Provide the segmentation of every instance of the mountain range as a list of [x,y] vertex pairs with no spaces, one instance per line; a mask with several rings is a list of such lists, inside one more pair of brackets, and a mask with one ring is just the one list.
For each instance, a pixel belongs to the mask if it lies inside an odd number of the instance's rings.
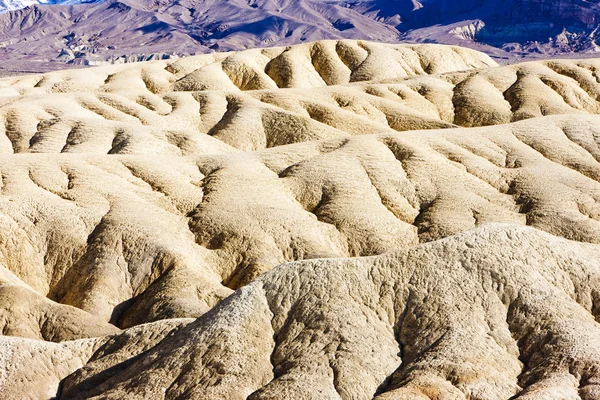
[[498,59],[538,58],[548,54],[577,55],[595,54],[599,49],[596,42],[600,9],[598,1],[570,0],[508,0],[499,7],[497,2],[489,0],[466,0],[458,2],[446,0],[332,0],[328,1],[308,0],[180,0],[175,2],[162,0],[114,0],[104,1],[19,0],[0,3],[0,48],[5,70],[40,71],[73,65],[91,65],[166,58],[217,51],[228,51],[260,46],[288,45],[324,39],[359,39],[389,42],[417,42],[461,45],[484,51]]
[[7,0],[5,1],[0,1],[0,12],[5,12],[9,11],[22,9],[30,6],[37,5],[45,5],[68,4],[76,4],[96,2],[99,0],[60,0]]

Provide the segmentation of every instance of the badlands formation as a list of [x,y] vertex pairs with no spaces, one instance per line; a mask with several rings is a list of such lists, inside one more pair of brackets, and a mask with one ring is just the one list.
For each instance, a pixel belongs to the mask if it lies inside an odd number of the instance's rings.
[[600,399],[600,243],[600,64],[600,60],[540,61],[500,67],[486,55],[462,48],[433,45],[389,45],[358,41],[324,41],[283,48],[272,48],[0,79],[0,328],[0,397],[8,399],[345,399],[412,400],[445,399]]

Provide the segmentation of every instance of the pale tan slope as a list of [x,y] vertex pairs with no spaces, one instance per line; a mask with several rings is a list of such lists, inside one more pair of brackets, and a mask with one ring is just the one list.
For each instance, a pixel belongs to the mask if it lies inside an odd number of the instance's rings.
[[435,74],[489,67],[497,65],[488,55],[477,51],[460,47],[428,44],[388,44],[365,41],[347,40],[327,40],[284,47],[253,49],[235,52],[206,54],[179,59],[101,67],[87,69],[58,71],[39,75],[33,75],[0,79],[1,94],[7,96],[18,94],[36,94],[78,92],[95,92],[119,94],[131,98],[139,92],[162,93],[177,91],[224,90],[229,91],[287,88],[309,88],[363,81],[396,78],[427,74]]
[[95,317],[77,308],[56,303],[26,288],[13,285],[0,285],[0,292],[0,326],[3,335],[57,342],[82,338],[96,337],[118,332],[119,329],[107,323],[100,318]]
[[184,155],[242,150],[254,150],[299,142],[382,132],[452,127],[451,99],[440,97],[440,104],[434,104],[403,84],[391,85],[341,86],[305,90],[298,89],[246,92],[227,92],[217,91],[174,93],[156,96],[165,109],[159,109],[115,94],[75,93],[21,96],[0,107],[1,122],[0,149],[2,153],[44,153],[149,154]]
[[[13,336],[57,342],[67,340],[100,336],[117,332],[120,330],[97,317],[91,315],[77,308],[53,302],[34,290],[22,281],[12,272],[0,265],[0,331],[2,335]],[[21,238],[11,238],[7,234],[6,238],[19,240]]]
[[0,390],[4,398],[17,399],[55,399],[59,395],[64,377],[71,374],[78,375],[90,369],[86,364],[93,365],[97,357],[115,364],[122,363],[126,365],[128,359],[152,347],[193,320],[172,319],[144,325],[130,329],[118,335],[56,343],[4,336],[0,336]]
[[83,367],[92,355],[99,341],[105,339],[83,339],[71,342],[55,343],[16,337],[0,336],[0,343],[0,392],[4,398],[19,399],[28,399],[35,400],[56,398],[61,380],[66,376]]
[[[301,142],[384,132],[502,124],[534,117],[561,114],[597,114],[600,110],[600,60],[543,61],[452,73],[468,64],[482,68],[485,64],[468,61],[478,55],[467,53],[463,64],[456,64],[448,53],[458,56],[453,48],[420,46],[415,50],[400,46],[370,44],[372,54],[358,67],[367,69],[354,84],[342,79],[329,86],[315,84],[310,90],[302,86],[301,82],[311,82],[311,66],[277,70],[289,80],[298,83],[283,91],[275,85],[264,85],[242,91],[230,82],[243,79],[246,63],[261,50],[198,57],[208,62],[222,56],[227,62],[209,63],[210,71],[189,73],[184,79],[198,83],[197,87],[177,88],[177,78],[164,76],[166,61],[118,68],[107,83],[95,76],[108,73],[101,68],[78,71],[63,71],[38,77],[0,81],[6,85],[5,95],[0,98],[0,152],[138,154],[188,155],[242,150],[248,151]],[[287,49],[293,61],[309,62],[306,53],[320,46],[358,45],[352,42],[321,42]],[[220,83],[217,72],[229,64],[237,65],[226,78],[229,84]],[[410,64],[413,69],[394,66],[375,68],[388,62]],[[395,77],[378,79],[381,70],[399,73]],[[201,62],[192,57],[169,65]],[[440,65],[435,68],[416,68],[421,64]],[[449,72],[427,76],[428,70]],[[439,52],[437,62],[431,55]]]
[[20,239],[0,249],[9,269],[45,297],[80,308],[122,328],[162,318],[198,317],[237,288],[280,263],[307,258],[373,255],[445,237],[488,222],[506,222],[533,226],[570,239],[597,243],[600,237],[600,169],[597,142],[600,116],[562,116],[535,119],[498,127],[395,133],[282,146],[260,152],[196,157],[25,154],[0,156],[0,174],[3,178],[0,205],[3,217],[14,222],[1,229],[0,236],[19,235]]
[[453,102],[459,110],[456,114],[454,122],[463,126],[491,125],[553,114],[586,113],[600,113],[599,97],[600,93],[600,63],[597,59],[587,60],[541,61],[512,65],[483,71],[458,78],[460,82],[454,90]]
[[599,395],[600,324],[596,323],[600,270],[598,246],[567,241],[533,229],[498,225],[488,225],[453,237],[377,257],[349,260],[314,260],[283,265],[235,293],[209,313],[150,347],[127,331],[110,350],[94,354],[92,361],[63,382],[61,399],[192,399],[201,398],[224,399],[412,399],[597,399]]
[[[311,43],[283,48],[255,49],[232,53],[217,53],[167,61],[56,72],[40,75],[0,80],[0,121],[5,135],[0,135],[0,152],[71,152],[157,154],[192,154],[227,151],[229,147],[221,142],[243,150],[253,150],[296,142],[383,131],[451,127],[451,123],[440,117],[439,108],[406,87],[395,89],[380,99],[373,97],[388,89],[375,89],[375,95],[365,94],[364,88],[334,88],[341,84],[466,70],[497,65],[483,53],[456,47],[432,45],[393,45],[343,40]],[[303,90],[287,92],[278,88],[298,88]],[[245,95],[242,91],[255,91],[261,92]],[[306,88],[321,88],[316,93]]]
[[[0,212],[0,325],[4,334],[44,340],[0,339],[0,377],[0,397],[31,398],[98,396],[168,398],[245,397],[256,391],[255,398],[358,398],[425,398],[510,398],[523,387],[542,399],[552,383],[565,398],[576,398],[577,384],[560,369],[572,359],[571,374],[581,379],[580,398],[594,398],[595,329],[591,315],[578,309],[577,302],[596,315],[595,271],[600,237],[600,127],[597,61],[534,62],[498,68],[483,54],[444,46],[402,46],[346,41],[332,41],[275,49],[209,55],[174,61],[51,73],[41,76],[0,80]],[[388,312],[408,302],[414,291],[414,320],[403,328]],[[559,272],[552,281],[547,269],[557,264],[574,277],[569,288]],[[500,222],[514,227],[487,228],[437,242],[475,227]],[[359,279],[355,273],[383,263],[387,269]],[[521,226],[526,225],[588,245],[573,244]],[[557,339],[539,336],[531,324],[543,324]],[[259,278],[282,263],[314,259],[303,264],[295,264]],[[472,241],[476,243],[473,263],[463,266]],[[355,261],[343,258],[381,255],[389,251],[397,254]],[[355,305],[350,298],[364,294],[369,301]],[[588,276],[577,268],[589,262]],[[298,282],[291,276],[307,267]],[[402,275],[414,273],[410,286]],[[310,292],[325,295],[311,302]],[[537,368],[538,356],[549,362]],[[552,293],[547,301],[535,296]],[[572,315],[563,325],[554,322]],[[534,282],[540,290],[527,292]]]

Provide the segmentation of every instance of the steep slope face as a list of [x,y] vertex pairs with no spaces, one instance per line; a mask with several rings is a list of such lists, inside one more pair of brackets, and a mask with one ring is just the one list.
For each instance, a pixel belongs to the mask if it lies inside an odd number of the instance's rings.
[[597,61],[533,62],[499,68],[488,56],[471,50],[437,45],[396,45],[344,40],[62,72],[0,79],[0,326],[4,335],[0,337],[0,398],[298,398],[399,398],[551,398],[555,395],[596,399],[596,294],[600,230],[600,171]]
[[505,24],[537,23],[548,24],[553,21],[557,23],[569,23],[574,24],[578,23],[587,28],[591,27],[596,23],[599,10],[596,3],[582,0],[568,0],[564,1],[544,0],[513,0],[503,3],[503,7],[493,7],[494,3],[487,0],[465,0],[457,2],[446,0],[422,0],[419,7],[412,8],[412,21],[405,22],[420,26],[460,19],[466,15],[469,19],[475,15],[479,15],[488,19],[493,22],[501,22]]
[[540,1],[516,0],[505,2],[499,8],[497,2],[482,0],[455,2],[443,0],[422,1],[423,7],[416,10],[404,19],[407,23],[406,27],[399,26],[401,30],[413,29],[403,37],[412,40],[431,40],[443,43],[460,44],[475,43],[488,44],[519,56],[541,57],[545,54],[594,53],[598,52],[597,35],[597,28],[600,16],[600,8],[596,2],[577,0],[562,1],[544,0]]
[[[500,7],[496,1],[478,0],[450,1],[446,0],[423,0],[419,2],[409,0],[389,2],[372,0],[353,3],[352,7],[358,11],[382,19],[402,32],[402,38],[412,40],[464,45],[484,48],[489,52],[501,57],[510,57],[510,52],[517,56],[539,57],[544,54],[594,53],[598,52],[597,37],[597,27],[600,20],[600,8],[595,1],[575,0],[562,1],[550,0],[516,0],[504,1]],[[482,45],[490,45],[503,50],[509,53],[504,53]]]
[[[155,347],[113,376],[102,372],[113,364],[100,358],[86,371],[66,380],[63,398],[76,398],[137,396],[178,398],[210,395],[214,398],[250,398],[257,399],[302,398],[426,398],[436,392],[438,397],[506,399],[518,394],[523,398],[559,398],[558,392],[593,400],[597,394],[598,325],[594,319],[599,275],[598,248],[565,242],[529,229],[488,227],[402,252],[360,260],[313,261],[283,266],[242,290],[213,311]],[[87,392],[78,392],[88,377],[93,377],[96,386]],[[226,378],[213,382],[215,372]],[[189,361],[181,365],[183,353]]]
[[[599,173],[593,145],[599,118],[568,118],[517,124],[511,128],[499,127],[493,130],[438,131],[370,136],[278,147],[259,154],[178,158],[174,156],[90,156],[17,155],[3,159],[0,170],[4,177],[2,210],[16,225],[2,235],[18,233],[23,239],[2,251],[9,268],[23,280],[53,300],[79,308],[122,327],[163,318],[200,316],[237,288],[280,263],[298,259],[373,255],[452,235],[478,225],[496,221],[531,225],[571,239],[596,243],[600,235],[597,206]],[[586,153],[573,142],[590,149]]]
[[194,320],[169,320],[130,329],[120,335],[56,343],[5,336],[0,337],[0,366],[3,372],[0,378],[0,392],[8,398],[33,399],[53,399],[59,397],[59,386],[65,376],[83,367],[97,357],[106,356],[105,360],[110,360],[117,363],[125,361],[138,351],[142,352],[154,346],[167,336],[172,334]]
[[[86,365],[63,381],[61,399],[165,398],[266,399],[294,398],[391,399],[459,398],[503,399],[566,398],[596,399],[598,395],[598,357],[597,288],[600,277],[599,248],[559,239],[532,229],[490,225],[450,238],[377,257],[352,260],[316,260],[283,265],[240,290],[209,313],[185,326],[145,325],[105,339],[63,343],[58,349],[45,345],[34,360],[17,363],[19,351],[26,343],[2,338],[3,345],[13,350],[5,365],[8,375],[33,378],[38,394],[54,377],[42,373],[36,360],[44,360],[52,350],[56,359],[66,358]],[[18,396],[23,393],[14,380],[6,380],[4,394]]]

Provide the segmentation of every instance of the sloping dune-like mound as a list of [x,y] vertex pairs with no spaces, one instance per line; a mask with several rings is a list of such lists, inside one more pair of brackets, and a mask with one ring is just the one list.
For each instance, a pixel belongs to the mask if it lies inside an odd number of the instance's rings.
[[0,110],[6,138],[0,137],[0,152],[55,152],[188,155],[239,150],[255,150],[298,142],[347,137],[351,135],[399,131],[503,124],[530,118],[561,114],[597,114],[600,110],[599,60],[536,62],[498,67],[486,56],[471,50],[433,45],[385,45],[366,42],[328,41],[298,46],[197,56],[179,60],[106,67],[77,71],[61,71],[44,75],[11,78],[0,81]]
[[597,269],[600,252],[600,119],[598,112],[600,60],[538,62],[499,67],[484,54],[459,48],[433,45],[393,45],[351,41],[326,41],[290,47],[206,55],[183,59],[0,79],[0,328],[0,392],[4,398],[168,398],[263,399],[304,398],[383,399],[593,399],[598,397]]
[[480,52],[455,46],[386,44],[364,41],[341,40],[337,41],[323,41],[287,47],[275,47],[224,53],[216,53],[187,57],[182,59],[124,65],[114,65],[90,69],[58,71],[41,75],[32,75],[3,79],[3,87],[18,90],[22,94],[80,92],[106,92],[126,95],[141,89],[155,93],[174,91],[217,90],[261,90],[279,88],[307,88],[389,78],[395,78],[427,74],[435,74],[488,67],[497,65],[491,58]]
[[[558,392],[591,400],[600,394],[598,383],[600,327],[595,321],[600,271],[598,248],[569,243],[531,229],[501,227],[485,227],[448,239],[383,256],[359,260],[324,260],[285,265],[246,287],[216,309],[165,340],[112,376],[104,371],[113,366],[109,356],[97,357],[85,370],[65,380],[63,398],[88,398],[95,395],[110,398],[139,394],[142,386],[144,396],[246,398],[258,399],[305,398],[377,398],[381,399],[424,398],[508,398],[518,393],[520,398],[554,398]],[[89,387],[88,378],[95,383],[87,392],[78,390]]]
[[[432,398],[531,399],[596,398],[600,393],[597,385],[600,325],[595,321],[600,274],[599,247],[566,241],[529,228],[489,225],[451,238],[376,257],[350,260],[337,259],[307,261],[283,265],[240,290],[202,317],[193,321],[167,321],[138,327],[106,338],[56,344],[36,344],[20,339],[4,339],[3,345],[15,362],[6,370],[5,394],[20,393],[26,388],[40,398],[56,380],[56,376],[39,365],[48,357],[85,366],[63,381],[61,399],[105,398],[225,398],[229,399],[334,398],[418,399]],[[24,359],[18,355],[36,345],[35,358]]]

